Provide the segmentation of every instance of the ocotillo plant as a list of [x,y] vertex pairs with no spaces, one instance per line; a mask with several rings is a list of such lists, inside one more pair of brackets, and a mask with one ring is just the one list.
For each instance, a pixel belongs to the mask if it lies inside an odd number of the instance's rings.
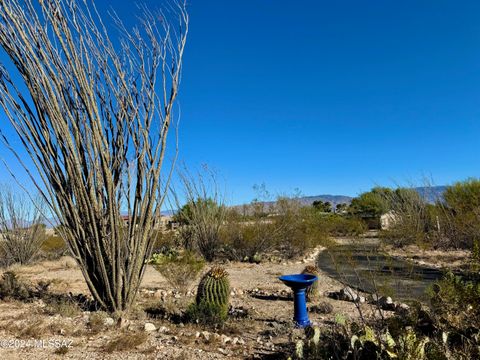
[[[61,0],[36,1],[30,0],[1,0],[0,5],[0,44],[17,72],[0,64],[0,104],[26,151],[12,147],[16,141],[0,129],[1,138],[23,166],[60,224],[59,231],[79,265],[88,286],[95,300],[106,310],[116,312],[128,309],[136,295],[155,241],[155,229],[160,221],[160,212],[172,170],[162,171],[166,154],[173,168],[176,152],[167,152],[167,136],[177,119],[176,102],[181,76],[182,62],[188,30],[189,19],[184,0],[171,0],[164,12],[155,13],[143,7],[139,28],[127,29],[116,15],[112,16],[113,24],[109,25],[91,1]],[[120,41],[113,41],[109,35],[110,28],[120,32]],[[27,153],[31,163],[21,160]]]

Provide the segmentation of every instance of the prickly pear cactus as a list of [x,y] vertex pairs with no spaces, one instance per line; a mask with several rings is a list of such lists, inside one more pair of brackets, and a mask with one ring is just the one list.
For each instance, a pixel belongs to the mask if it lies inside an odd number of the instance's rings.
[[228,311],[230,288],[228,274],[222,267],[213,267],[204,276],[201,280],[198,287],[196,300],[197,304],[203,303],[222,307]]
[[[311,301],[317,299],[318,299],[319,295],[318,280],[308,287],[306,291],[306,295],[307,301]],[[309,265],[305,267],[305,268],[302,272],[302,274],[306,274],[313,275],[319,277],[320,273],[317,267],[312,265]]]

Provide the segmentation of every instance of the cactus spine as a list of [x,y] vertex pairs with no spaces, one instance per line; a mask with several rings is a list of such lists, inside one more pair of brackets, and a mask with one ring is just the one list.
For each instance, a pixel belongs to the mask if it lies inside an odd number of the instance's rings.
[[207,304],[221,307],[226,313],[228,311],[230,288],[228,274],[225,269],[218,267],[212,267],[203,277],[200,282],[198,287],[196,300],[197,304]]
[[[307,301],[311,301],[317,299],[319,295],[319,293],[318,280],[306,289],[306,297]],[[302,272],[302,274],[306,274],[313,275],[319,277],[320,273],[318,268],[317,267],[312,265],[309,265],[305,267],[305,268]]]

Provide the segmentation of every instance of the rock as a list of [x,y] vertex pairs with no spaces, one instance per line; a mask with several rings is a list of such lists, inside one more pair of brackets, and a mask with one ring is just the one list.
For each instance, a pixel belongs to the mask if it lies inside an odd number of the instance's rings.
[[232,339],[231,338],[227,336],[222,334],[221,336],[221,340],[223,344],[226,344],[232,342]]
[[165,326],[161,326],[158,330],[159,333],[165,333],[169,332],[169,329]]
[[349,287],[346,287],[341,290],[340,291],[340,299],[343,300],[348,301],[355,302],[359,300],[359,295],[353,289]]
[[401,303],[396,305],[395,310],[396,314],[403,317],[403,316],[407,316],[409,314],[410,306],[404,303]]
[[383,296],[378,299],[377,303],[380,308],[384,310],[391,311],[395,310],[395,304],[392,299],[391,297],[387,297]]
[[115,323],[114,319],[110,317],[106,317],[103,322],[104,326],[113,326]]
[[144,330],[148,332],[155,331],[156,329],[155,325],[152,323],[145,323],[144,328]]
[[198,338],[199,338],[201,334],[198,330],[195,334],[195,337]]
[[207,331],[203,331],[202,330],[201,335],[206,341],[209,341],[211,336],[211,334]]
[[163,297],[164,296],[164,292],[161,290],[156,290],[153,295],[154,298],[158,298],[159,299]]

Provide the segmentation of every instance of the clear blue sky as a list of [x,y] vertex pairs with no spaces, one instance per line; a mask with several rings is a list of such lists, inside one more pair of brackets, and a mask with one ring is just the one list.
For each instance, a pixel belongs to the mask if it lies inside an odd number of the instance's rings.
[[[190,8],[191,24],[180,96],[182,115],[180,130],[180,159],[193,167],[206,162],[225,178],[230,203],[239,203],[254,198],[252,184],[264,182],[270,191],[287,193],[298,187],[305,195],[334,194],[355,195],[377,184],[391,185],[395,182],[420,181],[423,176],[431,176],[436,184],[447,184],[460,179],[479,176],[480,154],[480,1],[370,1],[192,0]],[[131,1],[108,1],[122,17],[132,19]],[[6,174],[0,174],[0,181],[8,178]]]

